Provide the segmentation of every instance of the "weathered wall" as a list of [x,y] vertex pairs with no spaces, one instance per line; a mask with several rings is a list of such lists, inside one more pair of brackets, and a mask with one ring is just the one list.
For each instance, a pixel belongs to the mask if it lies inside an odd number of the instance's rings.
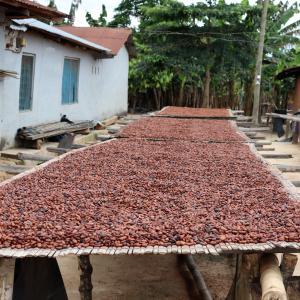
[[[37,33],[32,32],[28,32],[24,34],[27,41],[27,46],[21,52],[35,54],[35,72],[33,96],[32,111],[19,112],[19,88],[20,80],[12,78],[6,78],[0,85],[1,124],[2,140],[5,139],[6,143],[5,147],[11,146],[14,142],[14,138],[18,128],[25,126],[35,125],[59,120],[61,115],[66,114],[70,120],[80,120],[89,119],[100,120],[113,115],[123,113],[127,111],[128,86],[128,52],[124,46],[115,58],[102,60],[95,60],[90,52],[84,51],[71,46],[64,46]],[[61,105],[61,94],[64,57],[80,58],[79,85],[78,104]],[[1,47],[0,52],[0,56],[4,61],[3,68],[15,71],[20,74],[22,53],[13,53],[10,51],[5,51],[0,37],[0,42]],[[0,35],[3,35],[3,29],[1,29]]]
[[[0,77],[0,150],[2,147],[2,142],[4,145],[4,141],[2,139],[2,111],[3,111],[2,107],[4,95],[3,93],[4,91],[4,82]],[[4,65],[4,49],[5,45],[4,40],[4,26],[2,25],[0,25],[0,65],[0,69],[2,69]],[[4,19],[4,12],[0,7],[0,24],[5,20]]]

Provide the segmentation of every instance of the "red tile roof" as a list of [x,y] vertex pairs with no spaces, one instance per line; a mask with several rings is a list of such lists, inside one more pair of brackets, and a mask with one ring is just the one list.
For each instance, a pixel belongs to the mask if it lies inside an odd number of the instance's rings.
[[67,14],[61,12],[54,9],[38,3],[38,2],[30,0],[0,0],[0,6],[5,6],[3,7],[18,9],[23,8],[27,9],[32,17],[40,17],[45,18],[51,20],[55,19],[59,19],[67,17]]
[[96,27],[86,27],[64,26],[60,26],[59,28],[71,34],[76,35],[91,42],[98,44],[111,50],[115,56],[124,45],[128,46],[127,44],[131,42],[130,39],[133,30],[125,28],[118,28]]

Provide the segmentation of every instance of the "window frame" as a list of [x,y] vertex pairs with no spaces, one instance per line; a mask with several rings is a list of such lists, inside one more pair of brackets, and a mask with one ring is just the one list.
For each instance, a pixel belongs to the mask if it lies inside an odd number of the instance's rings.
[[[81,62],[80,58],[65,56],[63,62],[63,72],[62,77],[61,96],[61,105],[71,105],[78,104],[79,102],[79,86],[80,66]],[[63,96],[64,82],[65,62],[67,61],[73,61],[77,62],[78,66],[77,71],[77,80],[76,85],[77,89],[76,93],[76,97],[75,101],[71,102],[65,102]]]
[[[19,112],[23,113],[29,112],[33,110],[33,100],[35,84],[34,85],[35,80],[35,76],[36,60],[36,54],[32,53],[23,52],[22,54],[21,61],[20,84],[19,87]],[[32,59],[32,68],[31,85],[30,104],[30,108],[22,109],[21,106],[21,86],[22,74],[23,58],[24,56],[33,58]]]

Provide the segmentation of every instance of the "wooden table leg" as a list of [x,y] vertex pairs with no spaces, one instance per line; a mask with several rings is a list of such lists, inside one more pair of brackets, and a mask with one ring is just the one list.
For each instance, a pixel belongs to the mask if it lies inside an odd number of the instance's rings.
[[81,300],[92,300],[92,292],[93,288],[92,281],[92,275],[93,269],[91,264],[89,255],[83,255],[78,257],[79,268],[81,273],[80,274],[80,285],[79,290],[80,292]]

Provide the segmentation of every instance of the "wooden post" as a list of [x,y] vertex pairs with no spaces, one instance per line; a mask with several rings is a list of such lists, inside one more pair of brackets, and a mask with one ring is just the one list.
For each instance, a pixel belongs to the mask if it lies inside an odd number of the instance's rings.
[[194,285],[199,295],[201,300],[213,300],[212,296],[209,290],[201,273],[199,270],[197,265],[192,255],[186,254],[188,255],[178,255],[178,260],[183,262],[186,266],[190,273],[192,277]]
[[288,280],[293,277],[293,274],[295,270],[296,264],[297,266],[298,259],[297,255],[291,254],[283,254],[283,258],[281,263],[280,268],[284,281],[285,284],[287,284]]
[[287,300],[287,294],[284,285],[282,276],[279,267],[279,263],[277,258],[275,254],[266,254],[261,257],[260,264],[260,280],[262,292],[262,300],[270,300],[274,299],[279,300]]
[[285,134],[285,138],[288,139],[290,135],[290,129],[291,121],[290,120],[286,120],[286,127]]
[[300,108],[300,76],[299,76],[296,78],[295,85],[294,99],[293,104],[293,111],[294,113],[298,112],[298,111]]
[[92,282],[92,278],[91,280],[93,270],[92,265],[91,266],[89,255],[83,255],[78,257],[79,269],[81,273],[80,274],[80,285],[79,290],[81,298],[81,300],[92,300],[92,291],[93,287]]
[[14,275],[15,259],[9,259],[1,258],[0,261],[0,299],[3,300],[10,300],[12,299],[14,280]]

